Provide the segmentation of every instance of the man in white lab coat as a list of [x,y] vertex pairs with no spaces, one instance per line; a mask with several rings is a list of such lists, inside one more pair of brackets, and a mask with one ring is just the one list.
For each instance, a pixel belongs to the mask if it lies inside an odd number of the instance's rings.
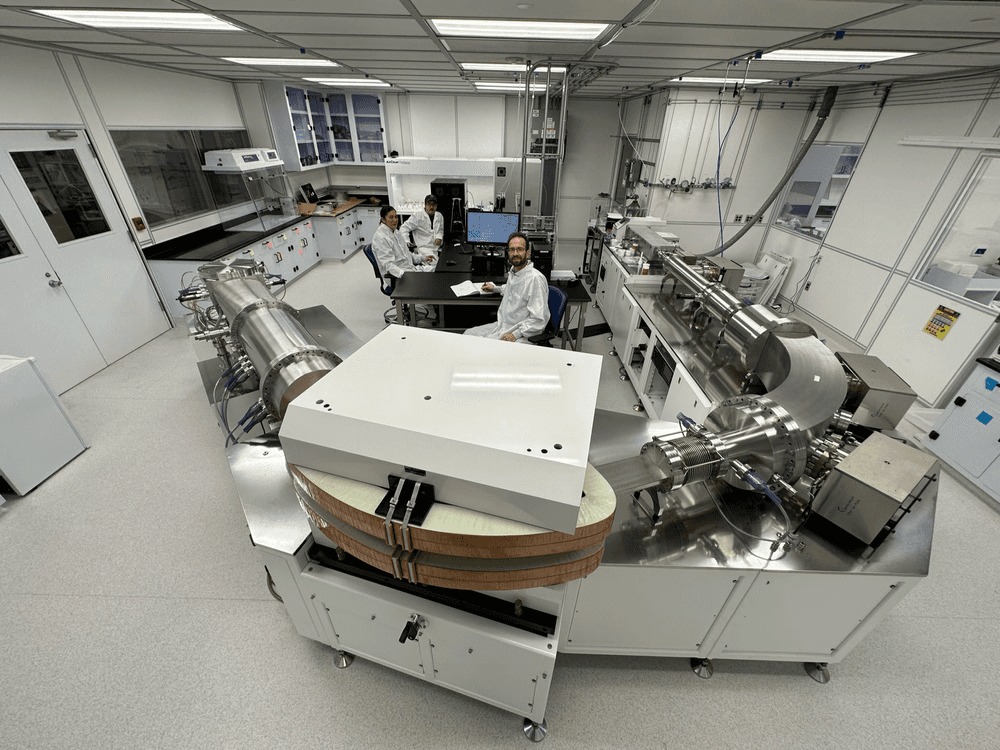
[[437,203],[435,196],[430,194],[425,197],[424,210],[415,213],[401,226],[400,231],[404,239],[412,236],[412,241],[416,246],[417,251],[423,256],[433,255],[436,262],[444,237],[443,216],[436,211]]
[[525,235],[515,231],[508,239],[508,259],[512,266],[506,284],[497,286],[487,282],[482,288],[486,291],[498,291],[503,297],[498,312],[497,322],[480,326],[466,330],[464,334],[499,339],[510,342],[529,343],[529,338],[542,332],[550,319],[548,303],[548,283],[543,274],[536,269],[530,261],[530,249]]
[[397,228],[398,218],[396,210],[391,206],[382,206],[380,213],[380,223],[372,238],[372,248],[382,276],[394,287],[396,282],[406,271],[434,271],[433,256],[410,251],[400,232]]

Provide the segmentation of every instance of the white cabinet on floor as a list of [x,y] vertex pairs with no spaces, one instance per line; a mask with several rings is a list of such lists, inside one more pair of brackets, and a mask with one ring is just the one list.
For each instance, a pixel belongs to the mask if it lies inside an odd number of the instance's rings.
[[88,447],[32,358],[17,358],[0,355],[0,476],[18,495],[24,495],[57,471]]

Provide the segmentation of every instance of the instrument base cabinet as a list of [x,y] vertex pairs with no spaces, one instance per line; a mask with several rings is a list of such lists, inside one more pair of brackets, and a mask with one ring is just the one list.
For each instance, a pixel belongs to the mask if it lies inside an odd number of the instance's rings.
[[[305,565],[296,579],[303,608],[284,600],[293,621],[307,616],[311,622],[296,623],[297,632],[327,644],[339,651],[344,651],[539,722],[543,721],[559,643],[559,624],[551,637],[536,635],[306,561],[296,560],[292,565]],[[415,639],[399,643],[400,633],[413,614],[420,615],[422,624]],[[558,616],[565,587],[559,586],[544,590],[554,593],[557,601],[548,604]],[[286,596],[278,583],[279,594]]]
[[567,602],[575,604],[563,624],[565,640],[559,647],[565,653],[609,654],[838,663],[878,624],[919,580],[877,575],[814,573],[783,571],[622,566],[604,565],[586,578],[568,585],[578,588],[578,595],[571,594]]

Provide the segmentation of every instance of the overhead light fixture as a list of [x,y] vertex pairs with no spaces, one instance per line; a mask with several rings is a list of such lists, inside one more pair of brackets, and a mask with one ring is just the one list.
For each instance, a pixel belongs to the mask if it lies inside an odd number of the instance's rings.
[[31,12],[65,21],[98,28],[119,28],[161,30],[226,31],[243,31],[240,28],[228,22],[203,13],[185,12],[147,12],[104,10],[65,10],[31,9]]
[[[479,90],[486,91],[515,91],[522,92],[526,89],[523,83],[505,82],[474,82],[474,86]],[[539,84],[531,83],[530,92],[545,92],[546,86]]]
[[432,19],[428,21],[440,36],[508,38],[583,41],[592,41],[609,29],[609,24],[590,22],[556,22],[468,19]]
[[[461,67],[466,70],[472,70],[494,72],[527,72],[528,66],[524,64],[508,63],[460,63]],[[566,70],[565,66],[543,66],[536,67],[536,72],[544,71],[549,69],[554,73],[564,73]]]
[[245,65],[251,65],[267,67],[283,66],[294,67],[339,67],[339,64],[331,61],[312,58],[221,58],[227,61]]
[[806,62],[872,63],[903,58],[915,55],[915,52],[907,52],[847,50],[793,49],[782,49],[762,54],[761,59],[773,61]]
[[353,87],[386,88],[391,87],[391,84],[377,79],[343,78],[304,78],[303,80],[329,86],[342,87]]
[[744,79],[737,77],[724,78],[708,77],[694,77],[685,76],[672,79],[671,82],[680,83],[692,83],[715,84],[734,83],[742,85],[753,85],[769,83],[774,79],[760,79],[750,78]]

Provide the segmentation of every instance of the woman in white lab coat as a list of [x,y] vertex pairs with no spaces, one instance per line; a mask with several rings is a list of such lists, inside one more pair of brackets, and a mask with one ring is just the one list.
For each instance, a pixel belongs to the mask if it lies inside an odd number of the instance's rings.
[[380,210],[381,221],[372,238],[372,248],[383,277],[390,280],[390,284],[394,287],[396,282],[407,271],[433,271],[433,256],[409,251],[406,243],[398,229],[398,217],[395,208],[387,205]]

